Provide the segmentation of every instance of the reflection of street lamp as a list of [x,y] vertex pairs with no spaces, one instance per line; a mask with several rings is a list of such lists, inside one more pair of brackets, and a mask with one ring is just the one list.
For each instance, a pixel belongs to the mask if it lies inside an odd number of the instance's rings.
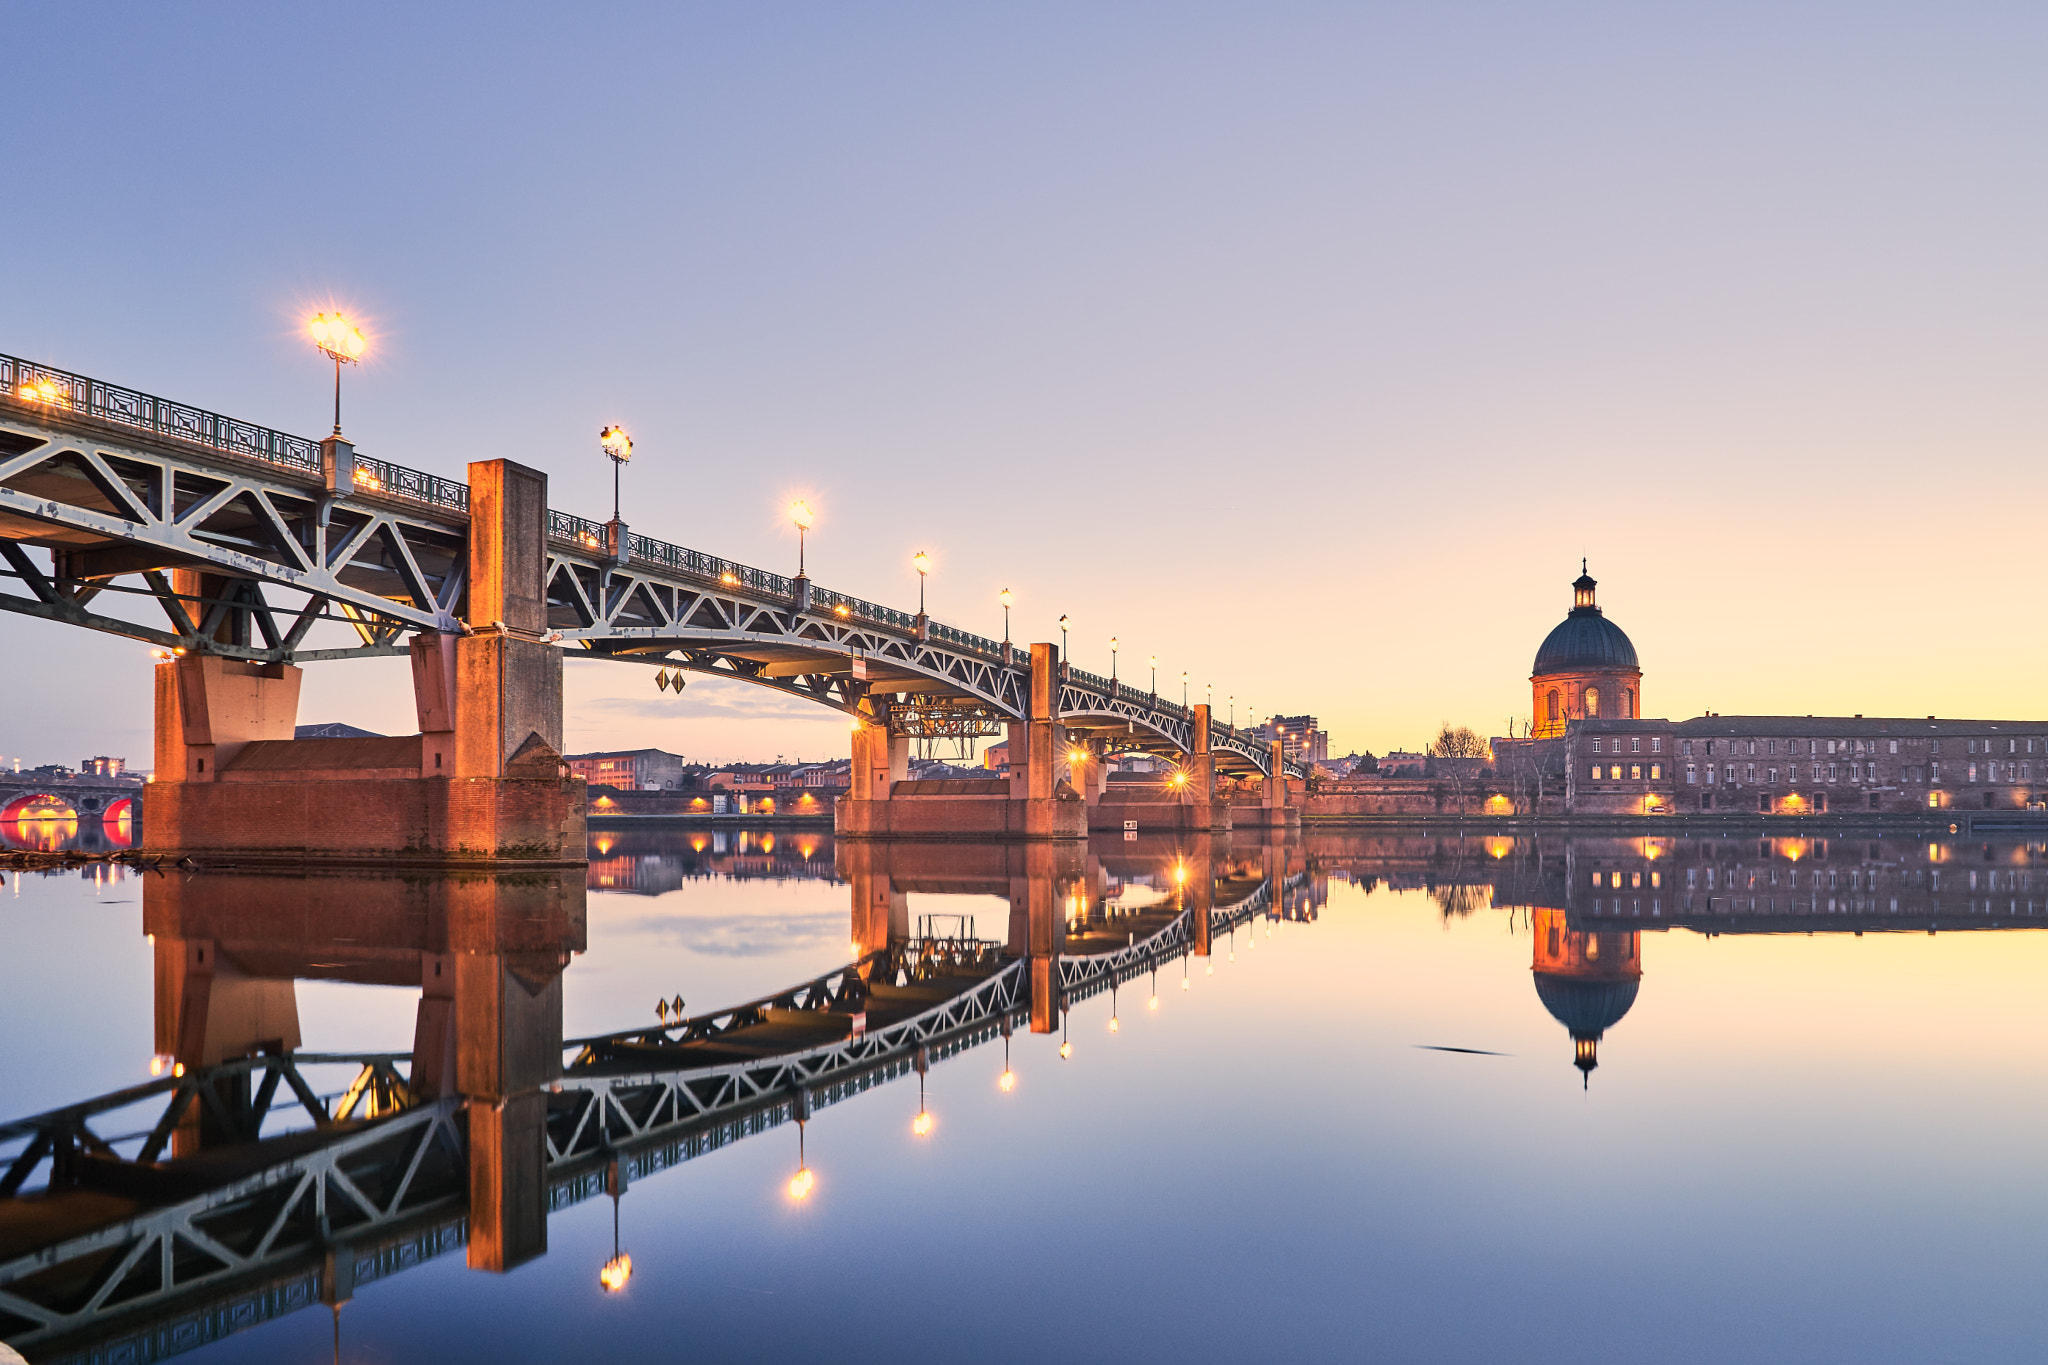
[[913,556],[912,564],[919,576],[920,586],[920,601],[919,614],[922,618],[925,614],[925,580],[930,570],[931,560],[927,553],[921,550]]
[[925,1080],[929,1065],[929,1055],[926,1049],[920,1048],[915,1055],[914,1064],[919,1076],[919,1110],[912,1124],[913,1135],[920,1138],[929,1137],[935,1122],[926,1107]]
[[633,446],[631,438],[622,426],[611,424],[601,429],[600,442],[604,453],[615,465],[615,504],[613,521],[620,521],[619,473],[625,463],[630,460]]
[[620,1251],[619,1210],[620,1200],[625,1188],[625,1170],[620,1159],[616,1157],[606,1172],[606,1183],[614,1205],[614,1255],[600,1269],[600,1284],[607,1293],[621,1292],[631,1276],[633,1268],[631,1256]]
[[815,1185],[815,1178],[805,1162],[804,1153],[805,1119],[798,1119],[799,1143],[799,1165],[795,1174],[790,1180],[787,1187],[791,1200],[801,1201],[808,1197]]
[[792,503],[790,511],[794,523],[799,531],[799,577],[805,577],[805,534],[814,523],[814,514],[805,500],[799,499]]
[[335,362],[335,410],[333,434],[338,437],[342,434],[340,415],[340,377],[342,364],[357,364],[366,348],[366,340],[362,330],[339,311],[332,314],[318,313],[308,326],[317,349]]
[[999,592],[999,600],[1004,610],[1005,630],[1003,642],[1006,646],[1010,643],[1010,610],[1014,600],[1011,589],[1005,588]]

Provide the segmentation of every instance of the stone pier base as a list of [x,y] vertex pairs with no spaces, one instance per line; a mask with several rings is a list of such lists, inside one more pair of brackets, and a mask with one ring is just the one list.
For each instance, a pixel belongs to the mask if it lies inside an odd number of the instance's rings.
[[1014,799],[1003,796],[919,796],[878,800],[840,799],[835,809],[835,835],[844,840],[974,840],[981,841],[1086,839],[1088,829],[1088,807],[1078,799]]
[[1223,802],[1183,803],[1162,801],[1116,802],[1104,801],[1089,808],[1088,826],[1091,831],[1117,832],[1125,830],[1128,822],[1135,822],[1139,833],[1227,833],[1233,826],[1233,809]]

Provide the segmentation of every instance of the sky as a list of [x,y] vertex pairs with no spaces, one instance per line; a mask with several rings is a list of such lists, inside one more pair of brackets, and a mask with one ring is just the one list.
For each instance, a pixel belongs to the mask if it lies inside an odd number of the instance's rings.
[[[1014,637],[1050,641],[1067,613],[1076,665],[1141,681],[1156,654],[1162,691],[1262,715],[1318,714],[1336,752],[1416,747],[1445,720],[1493,733],[1529,713],[1528,668],[1586,555],[1608,613],[1638,645],[1645,715],[1788,713],[2034,717],[2048,639],[2025,625],[2038,574],[2025,509],[2045,493],[2048,178],[2042,175],[2048,11],[2021,5],[1206,4],[268,6],[10,5],[9,49],[59,55],[9,107],[13,207],[0,226],[0,350],[314,437],[328,425],[331,376],[300,330],[311,311],[338,303],[367,319],[372,354],[346,381],[344,423],[363,453],[448,475],[501,455],[546,471],[553,506],[598,518],[610,511],[598,427],[619,420],[635,434],[623,513],[636,531],[787,574],[796,563],[791,497],[816,508],[807,561],[818,584],[914,610],[913,551],[930,551],[933,617],[999,637],[1001,587],[1015,591]],[[744,685],[699,679],[676,699],[643,669],[583,662],[568,669],[569,747],[657,746],[700,759],[844,756],[844,717]],[[0,621],[0,678],[38,700],[0,728],[0,753],[34,763],[149,750],[149,656],[140,644],[12,616]],[[416,729],[402,660],[309,665],[300,720]]]

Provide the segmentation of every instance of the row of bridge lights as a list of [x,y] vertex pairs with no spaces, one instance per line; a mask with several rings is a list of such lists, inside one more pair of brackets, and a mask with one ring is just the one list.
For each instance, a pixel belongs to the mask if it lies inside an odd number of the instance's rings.
[[[614,1208],[614,1253],[599,1270],[599,1283],[606,1293],[622,1292],[632,1276],[633,1258],[619,1248],[619,1203],[623,1181],[615,1181],[611,1183]],[[798,1166],[784,1187],[789,1200],[803,1203],[817,1188],[817,1175],[807,1162],[807,1106],[795,1106],[799,1145]],[[921,1049],[913,1064],[919,1073],[918,1110],[911,1123],[911,1134],[918,1139],[930,1138],[937,1124],[928,1104],[925,1080],[930,1057]],[[1004,1050],[1003,1069],[997,1080],[998,1089],[1005,1094],[1013,1093],[1019,1081],[1010,1060],[1010,1034],[1006,1024],[1003,1033]],[[1115,1035],[1121,1028],[1117,1007],[1118,980],[1111,978],[1111,1011],[1106,1030]],[[1156,1012],[1160,1006],[1157,960],[1151,965],[1148,1010]],[[1074,1048],[1066,1033],[1071,1011],[1062,1010],[1062,1040],[1058,1053],[1062,1060],[1070,1059]],[[1184,892],[1188,872],[1184,863],[1177,863],[1173,872],[1177,895]],[[1181,953],[1183,971],[1181,990],[1191,989],[1187,951]],[[1235,930],[1233,926],[1228,939],[1227,961],[1235,962]],[[1269,913],[1264,936],[1271,938],[1273,914]],[[1205,963],[1205,975],[1214,976],[1214,960]],[[1256,949],[1259,935],[1255,929],[1250,936],[1250,947]],[[681,1000],[675,1002],[680,1017]],[[852,945],[858,954],[861,945]]]
[[[341,366],[358,364],[368,348],[367,339],[359,324],[339,311],[318,313],[308,322],[308,331],[315,347],[335,364],[333,436],[341,437]],[[598,433],[601,451],[614,465],[614,522],[621,520],[621,473],[633,454],[631,435],[619,423],[608,423]],[[799,535],[799,579],[806,576],[806,537],[815,522],[815,514],[805,499],[793,501],[789,512]],[[919,580],[919,617],[926,615],[926,580],[934,564],[929,554],[920,548],[910,560]],[[63,390],[53,379],[21,385],[21,397],[34,401],[55,402]],[[997,594],[1004,613],[1004,644],[1010,644],[1010,611],[1016,598],[1007,586]],[[1062,662],[1068,660],[1069,617],[1063,614],[1058,620],[1062,635]],[[1111,636],[1112,684],[1118,679],[1119,638]],[[1149,656],[1150,692],[1156,697],[1158,658]],[[1181,678],[1183,686],[1183,710],[1188,706],[1189,674],[1184,671]],[[1205,684],[1205,699],[1213,708],[1213,684]],[[1230,723],[1234,728],[1234,695],[1229,697]],[[840,616],[851,614],[843,604],[835,608]]]

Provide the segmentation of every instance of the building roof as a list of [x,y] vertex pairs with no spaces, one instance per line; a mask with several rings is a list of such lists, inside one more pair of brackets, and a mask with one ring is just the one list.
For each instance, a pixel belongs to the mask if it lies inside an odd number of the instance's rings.
[[1639,670],[1638,656],[1626,633],[1605,618],[1595,600],[1596,581],[1584,572],[1573,584],[1574,606],[1567,618],[1549,633],[1538,650],[1532,671],[1536,675],[1606,669]]
[[634,758],[645,756],[658,756],[680,760],[682,756],[655,748],[643,748],[634,750],[601,751],[564,755],[565,761]]
[[2048,733],[2048,720],[1997,720],[1816,716],[1730,716],[1712,715],[1685,720],[1675,727],[1676,733],[1688,737],[1910,737],[1981,736],[1989,732],[2021,736]]
[[381,734],[343,723],[331,722],[311,725],[299,725],[295,727],[294,738],[299,740],[333,738],[385,738]]
[[1596,606],[1574,609],[1544,640],[1537,653],[1532,671],[1536,675],[1572,672],[1593,669],[1639,669],[1638,657],[1631,641],[1623,630],[1605,617]]
[[1575,1038],[1597,1038],[1625,1016],[1636,1000],[1639,980],[1609,981],[1587,980],[1537,971],[1533,976],[1537,993],[1544,1006]]

